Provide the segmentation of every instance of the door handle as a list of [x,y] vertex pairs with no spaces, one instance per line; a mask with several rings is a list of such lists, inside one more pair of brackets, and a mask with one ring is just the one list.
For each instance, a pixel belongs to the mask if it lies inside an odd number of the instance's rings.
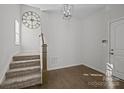
[[114,53],[110,52],[110,55],[114,55]]
[[110,55],[114,55],[113,51],[115,50],[113,49],[109,50],[111,51],[110,54]]
[[111,49],[111,51],[114,51],[114,49]]

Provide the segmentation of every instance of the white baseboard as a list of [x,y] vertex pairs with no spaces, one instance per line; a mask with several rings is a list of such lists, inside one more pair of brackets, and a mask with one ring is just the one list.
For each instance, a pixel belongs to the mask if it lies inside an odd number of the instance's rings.
[[6,72],[9,70],[9,66],[10,62],[12,62],[12,59],[9,63],[9,64],[7,64],[1,75],[0,80],[0,84],[2,84],[6,77],[5,76]]
[[99,69],[90,65],[90,66],[86,64],[83,63],[82,65],[84,65],[90,68],[102,73],[105,74],[105,71],[101,69]]
[[2,84],[5,79],[5,75],[3,73],[0,78],[0,86]]
[[12,57],[16,54],[20,52],[16,52],[14,53],[9,57],[11,58],[8,58],[8,62],[0,75],[0,84],[2,84],[2,83],[5,79],[5,75],[8,70],[9,70],[9,66],[12,61],[13,61]]
[[61,66],[52,68],[48,68],[48,71],[55,70],[59,69],[66,68],[74,66],[82,65],[82,63],[77,63],[79,64],[70,64],[65,66]]
[[105,74],[105,71],[101,70],[103,69],[98,69],[94,67],[89,66],[85,64],[79,63],[81,64],[74,64],[63,66],[56,67],[52,68],[48,68],[48,71],[60,69],[65,68],[72,67],[73,66],[84,65],[95,70],[104,74]]

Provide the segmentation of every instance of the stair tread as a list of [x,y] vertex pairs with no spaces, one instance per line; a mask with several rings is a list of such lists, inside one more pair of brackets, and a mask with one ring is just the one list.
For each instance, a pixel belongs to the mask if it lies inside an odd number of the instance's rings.
[[10,64],[20,63],[23,63],[35,61],[40,61],[40,59],[35,59],[31,60],[26,60],[18,61],[14,61]]
[[12,58],[21,57],[35,57],[33,56],[37,57],[36,56],[40,57],[40,55],[23,55],[19,56],[15,56]]
[[28,60],[36,59],[40,59],[40,54],[36,55],[38,54],[29,54],[31,55],[23,54],[19,55],[21,54],[13,56],[13,61],[17,61]]
[[32,55],[30,56],[35,55],[40,55],[40,51],[36,51],[38,52],[22,52],[15,55],[16,56],[23,56]]
[[5,80],[2,85],[10,84],[20,82],[26,81],[32,79],[40,78],[41,77],[41,73],[36,73],[34,74],[35,73],[32,74],[19,77],[16,77],[8,79]]
[[18,68],[10,69],[7,73],[11,72],[20,71],[30,70],[33,69],[40,68],[40,66],[34,66],[30,67]]

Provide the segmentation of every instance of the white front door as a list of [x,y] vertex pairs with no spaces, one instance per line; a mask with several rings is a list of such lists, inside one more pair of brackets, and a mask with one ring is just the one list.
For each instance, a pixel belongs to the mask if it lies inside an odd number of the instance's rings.
[[119,20],[115,22],[111,23],[110,38],[111,39],[110,42],[111,46],[110,47],[110,60],[114,67],[113,70],[113,75],[121,79],[124,79],[124,18],[123,20]]

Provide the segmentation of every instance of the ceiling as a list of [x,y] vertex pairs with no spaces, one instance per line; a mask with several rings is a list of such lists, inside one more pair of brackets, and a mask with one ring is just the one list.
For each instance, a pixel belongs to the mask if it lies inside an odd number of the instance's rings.
[[[93,13],[102,9],[106,6],[102,4],[71,4],[73,7],[73,16],[80,18],[84,18],[88,16],[89,15],[93,14]],[[52,11],[56,12],[60,11],[61,12],[63,8],[63,4],[27,4],[30,6],[38,8],[42,11]]]

